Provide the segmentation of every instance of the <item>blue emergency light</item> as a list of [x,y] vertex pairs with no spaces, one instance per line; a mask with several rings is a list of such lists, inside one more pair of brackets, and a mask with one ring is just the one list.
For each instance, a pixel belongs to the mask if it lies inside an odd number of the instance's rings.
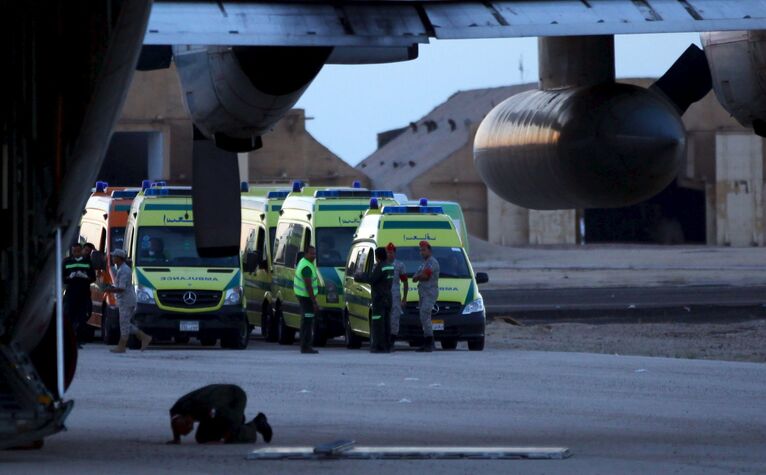
[[289,190],[279,190],[277,191],[270,191],[266,194],[267,199],[286,199],[290,192]]
[[381,198],[387,198],[394,199],[394,194],[392,191],[388,190],[373,190],[370,192],[372,197]]
[[97,193],[101,193],[105,192],[107,187],[108,187],[108,183],[104,181],[97,181],[95,186],[95,190]]
[[303,187],[303,183],[299,180],[295,180],[292,184],[292,191],[295,192],[299,192],[301,191]]
[[142,180],[141,187],[142,190],[146,190],[152,186],[152,182],[151,180],[145,179],[146,180]]
[[370,199],[369,209],[375,209],[375,210],[379,209],[379,206],[378,199],[374,197]]
[[352,184],[352,188],[359,189],[362,187],[361,184],[362,183],[358,180],[354,180]]
[[242,181],[240,185],[240,191],[244,193],[248,192],[249,190],[249,185],[246,181]]
[[383,214],[444,214],[443,208],[440,206],[385,206],[382,211]]
[[419,206],[424,207],[428,206],[428,202],[427,198],[420,198],[419,202]]
[[158,181],[156,181],[151,184],[152,187],[163,187],[167,186],[167,185],[166,181],[162,180]]

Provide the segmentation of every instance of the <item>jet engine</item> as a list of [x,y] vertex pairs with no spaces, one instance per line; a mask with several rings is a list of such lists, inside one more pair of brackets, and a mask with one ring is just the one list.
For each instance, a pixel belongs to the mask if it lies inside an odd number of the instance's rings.
[[766,137],[766,31],[729,31],[725,32],[712,32],[700,34],[710,68],[715,92],[721,105],[743,126],[752,127],[756,134]]
[[332,47],[269,47],[193,46],[173,46],[173,52],[187,107],[198,130],[207,137],[214,140],[218,147],[231,152],[244,152],[259,148],[261,135],[268,131],[297,101],[319,72],[332,52]]
[[680,116],[691,103],[702,98],[710,89],[710,76],[704,52],[695,46],[690,47],[662,78],[648,89],[614,82],[613,46],[612,37],[573,37],[569,38],[542,38],[540,46],[540,74],[542,90],[529,91],[513,96],[496,106],[482,121],[474,140],[474,161],[481,178],[499,196],[520,206],[535,209],[600,208],[628,206],[647,199],[660,192],[673,181],[684,156],[686,141],[685,130]]

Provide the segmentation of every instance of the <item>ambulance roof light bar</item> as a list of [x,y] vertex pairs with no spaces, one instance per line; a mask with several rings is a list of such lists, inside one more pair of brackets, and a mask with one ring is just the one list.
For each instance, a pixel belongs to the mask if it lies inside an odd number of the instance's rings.
[[142,191],[146,190],[152,186],[152,181],[147,179],[143,180],[142,179],[141,187]]
[[276,190],[274,191],[269,191],[266,196],[267,199],[286,199],[290,192],[290,190]]
[[390,215],[391,214],[444,214],[444,209],[440,206],[385,206],[382,211],[382,214]]

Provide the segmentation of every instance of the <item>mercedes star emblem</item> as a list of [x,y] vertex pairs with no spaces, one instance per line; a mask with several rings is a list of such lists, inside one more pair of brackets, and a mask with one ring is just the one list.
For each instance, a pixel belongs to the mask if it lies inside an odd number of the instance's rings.
[[183,302],[187,305],[193,305],[197,302],[197,297],[196,293],[191,291],[188,291],[183,294]]

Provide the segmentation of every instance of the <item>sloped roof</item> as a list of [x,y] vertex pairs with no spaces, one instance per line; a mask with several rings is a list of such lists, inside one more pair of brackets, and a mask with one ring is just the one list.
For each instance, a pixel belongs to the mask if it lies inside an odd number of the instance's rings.
[[470,141],[471,127],[481,121],[493,107],[514,94],[537,87],[535,83],[520,85],[462,91],[453,94],[449,99],[415,122],[417,130],[411,127],[376,151],[356,166],[372,178],[374,188],[391,189],[397,191],[403,190],[412,180],[450,156]]

